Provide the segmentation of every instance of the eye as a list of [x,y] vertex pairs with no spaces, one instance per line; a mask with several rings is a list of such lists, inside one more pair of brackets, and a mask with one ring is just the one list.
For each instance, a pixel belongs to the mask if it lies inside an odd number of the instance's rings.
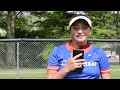
[[75,28],[73,29],[77,29],[79,28]]
[[82,29],[88,29],[88,27],[87,26],[83,26]]
[[78,27],[73,27],[73,29],[78,30],[80,28]]

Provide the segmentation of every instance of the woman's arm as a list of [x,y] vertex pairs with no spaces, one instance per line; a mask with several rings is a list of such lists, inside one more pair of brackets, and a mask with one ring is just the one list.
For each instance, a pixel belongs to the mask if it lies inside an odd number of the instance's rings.
[[105,74],[101,74],[101,78],[104,79],[111,79],[110,73],[103,73]]
[[[69,72],[74,71],[76,68],[81,68],[82,66],[84,64],[83,61],[84,61],[84,59],[78,59],[78,60],[76,60],[79,56],[81,56],[82,54],[78,54],[78,55],[76,55],[76,56],[72,57],[72,54],[69,60],[68,60],[67,65],[61,69],[61,70],[57,71],[58,70],[58,68],[56,68],[57,66],[55,67],[55,66],[49,66],[50,68],[47,68],[47,75],[46,75],[46,79],[63,79]],[[54,68],[53,68],[54,67]]]
[[65,67],[59,71],[50,69],[47,69],[47,72],[46,79],[62,79],[71,71],[66,67],[68,66]]

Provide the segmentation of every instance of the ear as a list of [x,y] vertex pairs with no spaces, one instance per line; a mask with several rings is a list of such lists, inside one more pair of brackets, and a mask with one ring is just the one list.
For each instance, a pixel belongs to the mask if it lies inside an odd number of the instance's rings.
[[69,31],[69,37],[72,38],[72,33],[70,28]]
[[69,35],[70,38],[72,38],[71,32]]
[[92,33],[92,30],[90,30],[89,37]]

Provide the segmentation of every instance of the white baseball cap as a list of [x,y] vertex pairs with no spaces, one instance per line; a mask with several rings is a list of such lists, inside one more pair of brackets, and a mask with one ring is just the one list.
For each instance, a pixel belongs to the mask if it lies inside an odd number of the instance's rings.
[[79,19],[83,19],[83,20],[87,21],[88,25],[92,28],[92,23],[90,19],[85,16],[76,16],[78,17],[74,17],[69,23],[69,29],[73,23]]

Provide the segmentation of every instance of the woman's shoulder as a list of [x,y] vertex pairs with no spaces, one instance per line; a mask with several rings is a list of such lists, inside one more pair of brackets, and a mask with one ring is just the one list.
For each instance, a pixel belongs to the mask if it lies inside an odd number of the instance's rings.
[[65,47],[65,43],[57,45],[56,45],[54,49],[61,49]]
[[103,53],[103,49],[100,47],[92,45],[94,46],[92,48],[96,51],[101,52],[102,51]]

